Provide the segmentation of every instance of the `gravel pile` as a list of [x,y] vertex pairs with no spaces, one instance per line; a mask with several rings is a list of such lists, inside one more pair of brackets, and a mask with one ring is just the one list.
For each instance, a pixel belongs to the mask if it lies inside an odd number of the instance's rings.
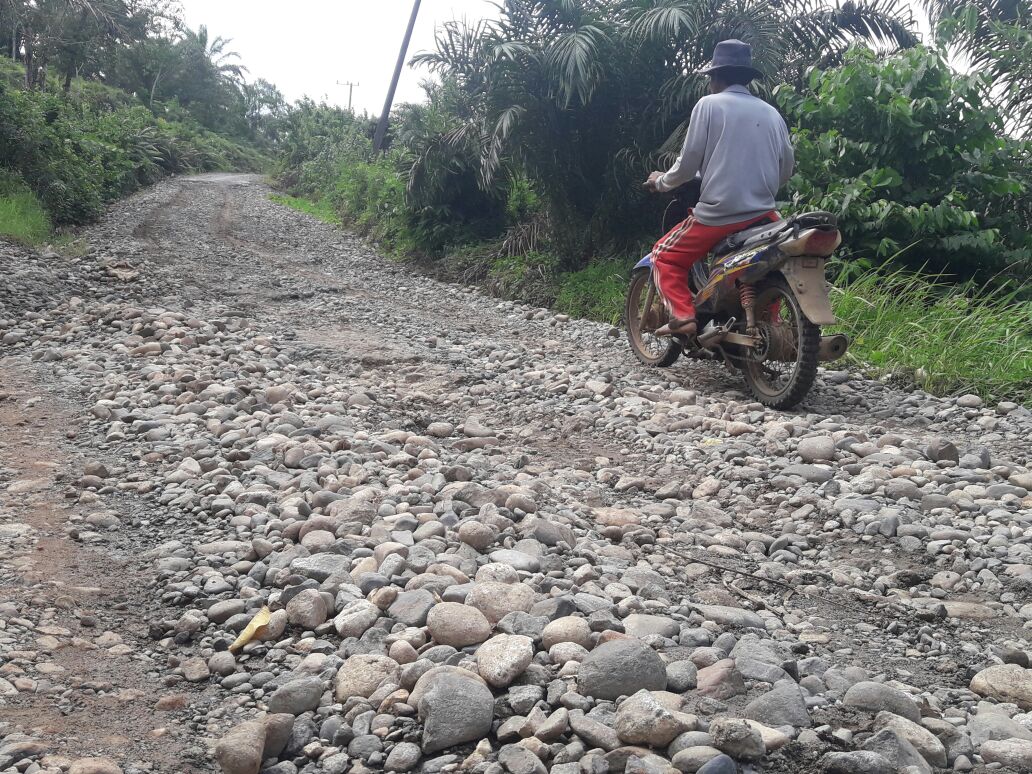
[[[712,364],[643,371],[609,329],[405,274],[358,241],[265,200],[266,190],[251,179],[224,176],[168,182],[119,206],[89,237],[91,252],[70,262],[0,247],[0,270],[13,279],[0,302],[0,356],[33,364],[50,389],[76,398],[86,420],[79,440],[93,460],[72,476],[75,497],[93,512],[68,522],[68,539],[132,556],[149,583],[136,592],[147,605],[154,692],[179,697],[182,726],[227,774],[311,774],[380,771],[589,774],[758,771],[851,773],[1032,770],[1032,484],[1030,411],[1013,404],[986,405],[972,394],[943,400],[828,370],[809,405],[791,414],[764,409]],[[44,764],[45,745],[13,718],[0,724],[0,772],[160,771],[137,763]],[[63,675],[39,675],[38,658],[0,653],[0,721],[24,692],[68,692]],[[73,636],[25,607],[0,603],[0,647],[19,654],[32,639]],[[33,547],[0,513],[0,555],[9,566]]]

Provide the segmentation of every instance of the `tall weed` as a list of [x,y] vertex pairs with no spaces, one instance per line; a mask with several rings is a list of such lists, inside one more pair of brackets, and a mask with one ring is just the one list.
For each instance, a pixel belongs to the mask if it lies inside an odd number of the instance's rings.
[[973,392],[989,400],[1032,400],[1032,302],[1019,300],[1017,293],[981,290],[969,292],[936,279],[902,271],[870,270],[834,291],[833,303],[843,330],[852,337],[851,356],[883,374],[894,374],[912,378],[917,385],[934,394]]

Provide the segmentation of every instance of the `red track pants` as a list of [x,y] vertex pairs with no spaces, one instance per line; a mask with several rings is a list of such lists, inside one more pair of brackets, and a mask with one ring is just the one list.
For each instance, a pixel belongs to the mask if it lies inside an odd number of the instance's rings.
[[725,237],[764,220],[777,217],[774,211],[743,222],[719,226],[711,226],[700,223],[691,215],[675,227],[656,243],[652,252],[653,272],[657,288],[672,317],[680,320],[694,319],[696,315],[689,280],[691,267],[702,258]]

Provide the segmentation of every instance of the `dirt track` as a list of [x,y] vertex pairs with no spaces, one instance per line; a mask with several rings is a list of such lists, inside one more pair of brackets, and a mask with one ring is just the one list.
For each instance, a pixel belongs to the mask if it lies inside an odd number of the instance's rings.
[[[980,706],[968,684],[982,668],[1005,662],[1028,668],[1032,614],[1032,413],[1019,407],[907,393],[839,371],[823,373],[811,399],[796,413],[769,412],[748,398],[738,377],[713,364],[687,363],[662,372],[642,369],[606,326],[571,320],[416,276],[347,234],[267,201],[267,189],[252,176],[211,175],[166,182],[120,205],[88,234],[84,257],[42,257],[0,243],[0,427],[0,771],[62,771],[84,756],[108,759],[72,773],[211,771],[214,740],[269,708],[272,696],[294,681],[323,680],[314,703],[272,703],[294,717],[292,737],[265,762],[274,773],[380,770],[411,754],[427,772],[458,765],[494,772],[626,764],[628,758],[575,727],[499,738],[498,720],[539,711],[557,723],[577,710],[611,729],[625,728],[634,703],[614,704],[576,680],[576,665],[622,630],[661,656],[682,704],[669,713],[684,732],[709,731],[709,742],[675,750],[668,741],[637,739],[631,771],[687,770],[714,745],[747,766],[778,771],[832,771],[827,752],[874,749],[899,769],[915,746],[894,732],[873,735],[876,708],[846,697],[852,684],[887,680],[909,700],[943,750],[918,748],[920,763],[1000,761],[1010,771],[1032,752],[1032,670],[1026,700],[988,691],[1019,706]],[[436,707],[404,707],[420,660],[489,671],[473,646],[446,654],[421,617],[384,599],[427,587],[443,600],[472,602],[491,573],[532,591],[533,603],[515,605],[492,632],[530,638],[533,658],[509,687],[492,684],[494,725],[479,759],[466,739],[435,749],[427,741]],[[364,715],[367,698],[341,693],[339,675],[356,654],[391,655],[401,708]],[[541,621],[570,616],[590,621],[590,647],[561,660],[542,644]],[[757,758],[723,740],[723,718],[760,719],[786,736]],[[263,603],[281,612],[287,631],[228,660],[225,648]],[[757,702],[791,688],[810,719],[801,724],[783,702],[757,718]],[[382,614],[356,634],[340,620],[370,604]],[[350,562],[339,577],[310,569],[308,555]],[[740,675],[707,673],[707,665],[729,656]],[[515,687],[548,688],[525,709]],[[398,638],[411,641],[421,659],[401,661]]]

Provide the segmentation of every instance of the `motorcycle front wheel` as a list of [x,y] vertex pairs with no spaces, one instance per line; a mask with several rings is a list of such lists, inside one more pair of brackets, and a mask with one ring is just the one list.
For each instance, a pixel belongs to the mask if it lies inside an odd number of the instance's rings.
[[625,305],[624,319],[628,340],[633,353],[640,362],[649,367],[668,367],[676,361],[682,352],[682,346],[671,337],[656,337],[653,332],[668,321],[668,315],[653,282],[651,268],[637,269],[632,274]]
[[793,292],[783,278],[777,277],[765,280],[758,284],[755,306],[758,332],[762,342],[760,347],[746,353],[742,368],[744,377],[755,398],[766,406],[780,410],[792,408],[806,397],[816,378],[821,328],[806,318]]

